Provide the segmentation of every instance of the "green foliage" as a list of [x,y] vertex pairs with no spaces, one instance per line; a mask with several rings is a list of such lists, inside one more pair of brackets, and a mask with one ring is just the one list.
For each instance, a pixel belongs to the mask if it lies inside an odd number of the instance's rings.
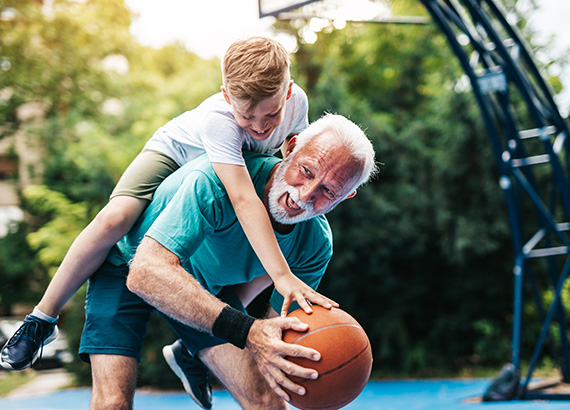
[[494,322],[490,319],[480,319],[473,324],[474,330],[479,333],[474,346],[474,353],[477,364],[481,365],[501,363],[510,352],[511,347],[508,332],[505,332],[504,324]]
[[72,203],[63,194],[50,190],[46,186],[31,185],[24,192],[24,196],[28,210],[36,216],[45,218],[47,221],[36,231],[28,235],[28,242],[32,248],[36,250],[38,259],[48,270],[52,277],[74,239],[81,231],[88,221],[86,203]]
[[0,277],[2,281],[2,286],[0,286],[0,311],[2,315],[10,315],[14,305],[18,303],[34,303],[42,293],[49,279],[45,271],[41,269],[34,257],[34,253],[27,242],[26,237],[29,231],[28,223],[20,222],[5,236],[0,238]]
[[[0,241],[0,276],[4,285],[0,288],[0,309],[8,313],[15,302],[36,304],[47,285],[47,279],[54,274],[74,239],[107,201],[112,188],[126,167],[157,129],[172,118],[196,106],[207,97],[218,91],[221,83],[219,61],[201,59],[176,44],[157,50],[139,45],[129,34],[130,14],[121,0],[90,0],[83,2],[56,0],[42,8],[37,1],[18,1],[2,2],[0,9],[12,17],[0,22],[1,57],[6,69],[0,72],[2,82],[0,112],[2,136],[12,135],[16,130],[24,131],[30,142],[39,146],[43,154],[41,164],[34,164],[35,169],[41,171],[42,185],[31,186],[25,190],[21,206],[29,215],[30,229],[24,226]],[[163,320],[153,317],[138,383],[166,387],[178,386],[178,380],[167,368],[161,354],[161,347],[176,339]],[[61,318],[61,328],[66,331],[71,350],[77,353],[84,316],[83,308],[85,292],[83,288],[71,301]],[[43,118],[38,122],[22,122],[17,114],[29,102],[41,108]],[[76,359],[70,366],[80,383],[90,383],[90,368]]]
[[[508,360],[508,349],[502,348],[488,353],[475,344],[501,340],[508,345],[510,328],[508,316],[511,308],[511,276],[512,256],[509,225],[502,194],[497,185],[495,164],[478,110],[470,94],[456,92],[453,87],[461,74],[442,37],[431,27],[410,27],[372,25],[349,27],[341,32],[321,33],[317,44],[302,46],[296,55],[296,81],[308,87],[314,119],[326,110],[339,112],[364,125],[376,148],[377,160],[382,163],[380,175],[352,200],[340,206],[329,216],[335,235],[335,255],[321,288],[360,320],[371,338],[377,367],[410,373],[433,368],[457,369],[471,363],[495,363]],[[483,319],[500,327],[504,332],[484,333],[475,325]]]

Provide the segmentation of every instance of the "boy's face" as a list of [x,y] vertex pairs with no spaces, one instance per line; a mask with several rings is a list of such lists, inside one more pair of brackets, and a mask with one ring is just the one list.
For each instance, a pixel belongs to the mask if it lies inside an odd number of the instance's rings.
[[248,133],[254,140],[261,141],[268,139],[274,130],[281,124],[283,117],[286,101],[290,98],[292,90],[292,80],[287,90],[285,93],[278,93],[273,96],[259,102],[254,109],[249,110],[250,100],[231,98],[222,86],[222,92],[227,102],[231,105],[234,116],[238,125]]

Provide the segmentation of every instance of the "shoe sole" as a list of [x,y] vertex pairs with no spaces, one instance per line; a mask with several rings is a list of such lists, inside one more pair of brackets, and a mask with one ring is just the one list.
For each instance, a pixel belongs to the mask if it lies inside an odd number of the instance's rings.
[[[38,359],[40,352],[43,349],[39,348],[36,352],[32,358],[31,362],[23,367],[15,368],[10,364],[3,361],[0,357],[0,367],[1,367],[7,370],[15,370],[17,371],[26,369],[32,366]],[[47,345],[56,339],[59,334],[59,330],[57,326],[55,326],[54,330],[50,336],[44,341],[43,346]]]
[[194,394],[188,381],[182,369],[177,363],[171,346],[169,345],[163,347],[162,352],[165,359],[168,365],[171,369],[182,382],[185,390],[198,405],[205,410],[209,410],[209,408],[202,405],[198,399]]

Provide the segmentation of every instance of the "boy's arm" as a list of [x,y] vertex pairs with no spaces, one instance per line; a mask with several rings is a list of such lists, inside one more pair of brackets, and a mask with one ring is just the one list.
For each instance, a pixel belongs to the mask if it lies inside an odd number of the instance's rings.
[[278,244],[268,215],[264,205],[257,195],[249,174],[245,166],[217,163],[213,163],[214,170],[227,191],[239,221],[253,249],[267,272],[272,279],[276,289],[284,298],[283,308],[281,314],[286,315],[291,303],[296,301],[303,310],[308,313],[312,312],[307,300],[327,308],[339,305],[318,293],[292,274]]

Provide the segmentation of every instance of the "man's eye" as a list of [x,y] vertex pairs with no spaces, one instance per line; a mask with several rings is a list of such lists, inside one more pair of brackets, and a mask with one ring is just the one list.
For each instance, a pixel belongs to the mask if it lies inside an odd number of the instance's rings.
[[329,199],[333,199],[337,196],[331,190],[325,187],[322,188],[325,193],[325,196],[329,198]]
[[312,177],[312,173],[311,172],[307,167],[303,167],[303,171],[306,176],[308,177]]

